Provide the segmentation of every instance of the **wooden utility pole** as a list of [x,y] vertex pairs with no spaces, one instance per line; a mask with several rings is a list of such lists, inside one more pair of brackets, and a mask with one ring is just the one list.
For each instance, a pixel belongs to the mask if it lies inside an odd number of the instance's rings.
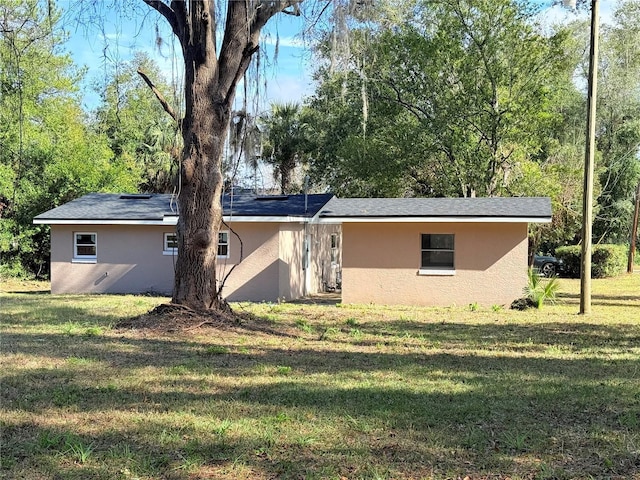
[[638,225],[640,213],[640,182],[639,182],[636,190],[635,197],[635,206],[630,239],[630,247],[628,261],[627,273],[633,273],[634,267],[634,257],[636,249],[636,242],[638,234]]
[[590,59],[588,85],[588,104],[587,139],[585,153],[585,165],[583,199],[582,249],[581,268],[581,283],[580,314],[586,315],[591,313],[591,269],[592,235],[593,183],[594,170],[595,138],[597,83],[598,55],[599,23],[599,0],[592,0],[591,9]]

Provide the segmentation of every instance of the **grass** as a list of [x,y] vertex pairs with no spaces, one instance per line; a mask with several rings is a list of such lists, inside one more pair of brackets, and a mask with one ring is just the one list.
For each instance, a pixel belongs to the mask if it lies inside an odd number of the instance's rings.
[[51,296],[42,283],[3,283],[0,287],[1,343],[0,478],[13,479],[396,479],[495,478],[528,479],[640,479],[640,276],[593,281],[593,314],[578,316],[579,281],[561,279],[557,302],[541,310],[515,311],[494,307],[417,308],[375,306],[279,304],[234,304],[236,310],[248,310],[264,320],[242,326],[165,334],[112,328],[120,319],[147,311],[167,299],[135,296]]

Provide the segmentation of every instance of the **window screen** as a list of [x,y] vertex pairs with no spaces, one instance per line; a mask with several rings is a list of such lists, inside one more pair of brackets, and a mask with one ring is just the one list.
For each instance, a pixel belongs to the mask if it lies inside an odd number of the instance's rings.
[[218,234],[218,243],[217,256],[222,257],[228,257],[229,251],[229,235],[228,231],[220,231]]
[[454,269],[454,234],[421,234],[421,268],[430,269]]
[[88,233],[82,232],[80,233],[75,233],[74,238],[74,256],[77,258],[97,258],[97,233]]

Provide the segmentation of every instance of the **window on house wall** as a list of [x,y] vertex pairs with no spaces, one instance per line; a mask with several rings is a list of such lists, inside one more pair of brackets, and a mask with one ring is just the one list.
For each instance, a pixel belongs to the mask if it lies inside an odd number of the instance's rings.
[[93,263],[97,260],[97,233],[93,232],[74,232],[74,252],[73,261],[85,261]]
[[454,234],[421,234],[421,256],[420,273],[429,274],[435,274],[440,273],[449,274],[454,272]]
[[164,241],[163,254],[172,255],[176,253],[178,244],[177,237],[177,233],[164,233]]
[[220,258],[229,258],[229,231],[220,231],[218,234],[218,243],[217,256]]
[[332,234],[331,235],[331,263],[333,264],[337,263],[338,253],[338,234],[334,233]]
[[[163,254],[170,255],[174,255],[177,251],[178,245],[177,234],[175,233],[164,233],[164,245]],[[228,258],[229,246],[229,235],[228,231],[220,231],[218,235],[218,244],[217,257]]]

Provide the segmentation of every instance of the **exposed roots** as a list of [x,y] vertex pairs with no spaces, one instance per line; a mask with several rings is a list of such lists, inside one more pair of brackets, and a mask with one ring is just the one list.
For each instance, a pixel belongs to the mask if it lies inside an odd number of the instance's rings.
[[247,315],[234,312],[225,301],[226,308],[200,311],[192,309],[186,306],[172,303],[159,305],[152,310],[144,314],[124,320],[115,325],[115,329],[149,330],[163,332],[189,331],[204,327],[215,328],[226,328],[239,326],[243,320],[247,320]]

